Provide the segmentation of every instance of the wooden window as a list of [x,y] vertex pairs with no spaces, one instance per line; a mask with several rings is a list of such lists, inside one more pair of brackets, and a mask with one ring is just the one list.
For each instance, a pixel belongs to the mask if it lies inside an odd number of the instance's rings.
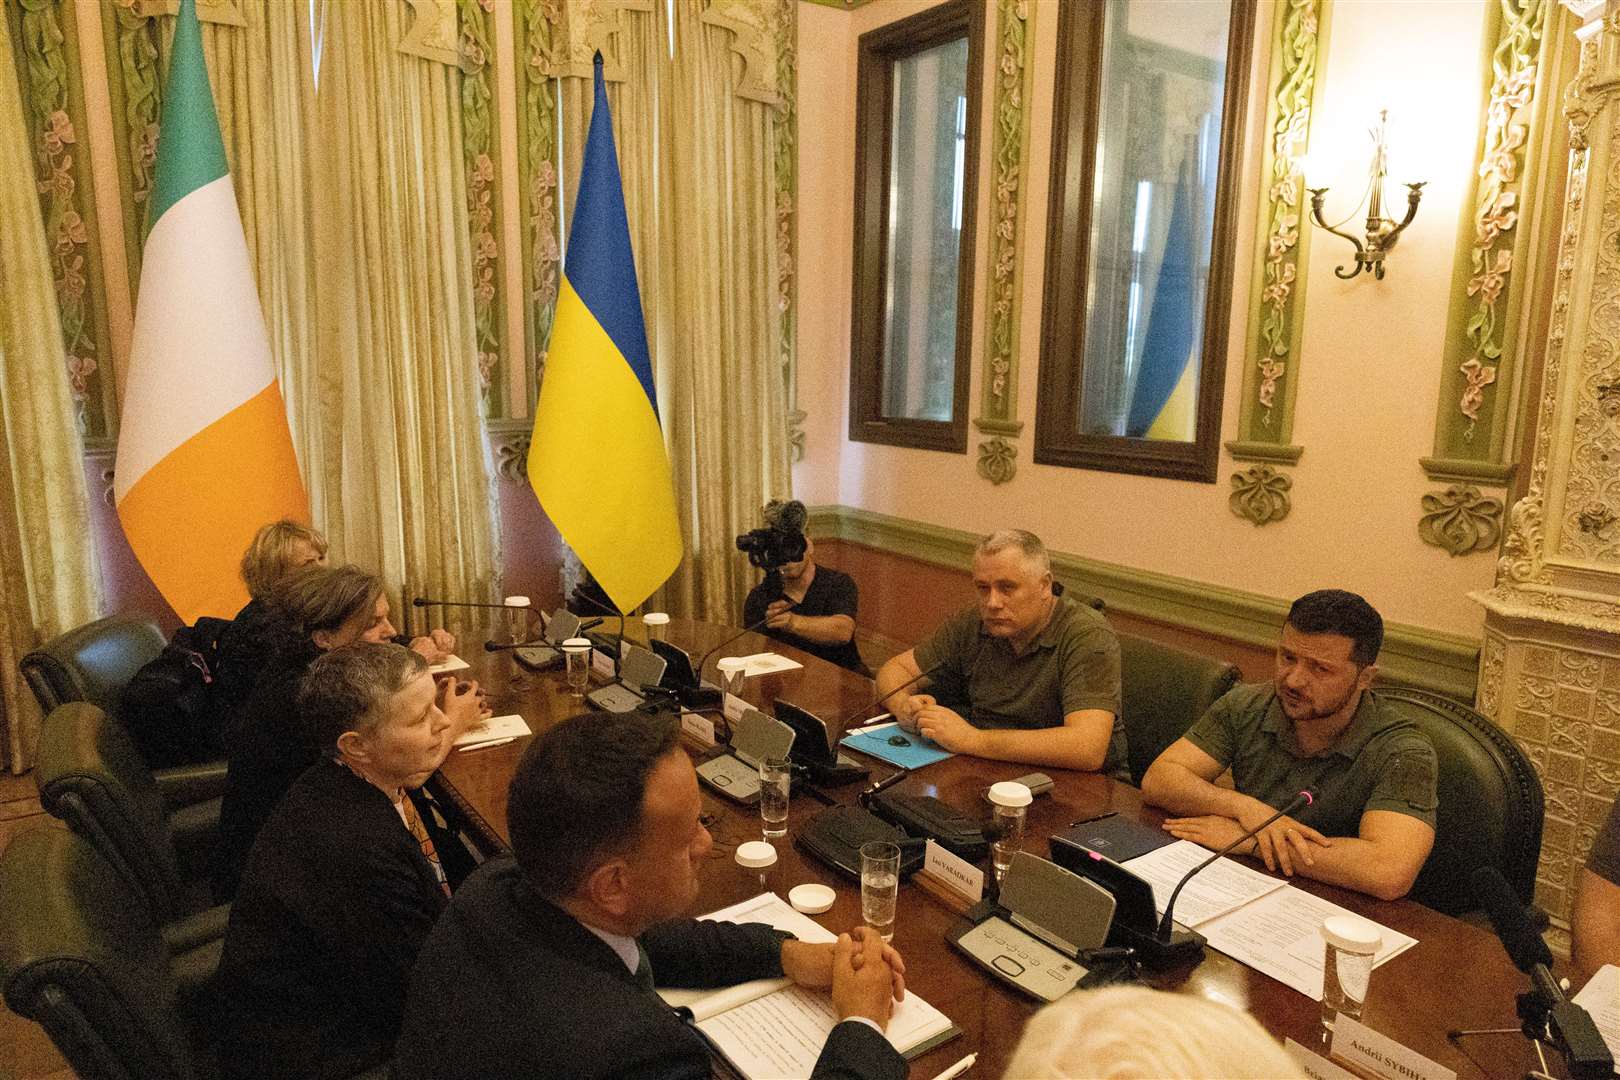
[[1225,356],[1233,284],[1238,168],[1254,15],[1253,0],[1164,3],[1160,0],[1108,0],[1061,6],[1045,287],[1034,459],[1041,463],[1213,482],[1216,475]]
[[858,55],[856,181],[851,352],[850,439],[956,452],[966,452],[973,278],[973,247],[983,15],[982,0],[953,0],[861,36]]

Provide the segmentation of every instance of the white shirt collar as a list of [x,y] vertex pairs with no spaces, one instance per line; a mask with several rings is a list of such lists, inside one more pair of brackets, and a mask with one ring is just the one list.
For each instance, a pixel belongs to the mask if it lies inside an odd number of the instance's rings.
[[582,926],[607,944],[624,963],[633,975],[640,965],[640,949],[635,938],[615,933],[581,922]]

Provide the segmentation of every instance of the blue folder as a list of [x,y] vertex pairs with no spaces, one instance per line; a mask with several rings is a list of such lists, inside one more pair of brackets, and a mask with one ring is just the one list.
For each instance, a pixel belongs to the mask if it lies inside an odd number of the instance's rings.
[[[879,759],[897,767],[915,769],[955,756],[921,735],[904,731],[895,723],[888,723],[870,730],[848,734],[841,741],[842,745]],[[896,734],[906,739],[910,745],[902,746],[892,745],[888,740]]]

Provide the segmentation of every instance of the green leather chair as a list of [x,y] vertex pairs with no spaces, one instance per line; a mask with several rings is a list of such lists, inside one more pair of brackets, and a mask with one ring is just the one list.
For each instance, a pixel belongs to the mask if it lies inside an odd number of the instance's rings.
[[148,903],[158,923],[167,924],[194,917],[205,921],[197,934],[217,937],[223,933],[224,908],[210,913],[211,897],[208,881],[217,834],[219,799],[171,810],[127,731],[98,707],[87,702],[70,702],[54,710],[44,721],[34,774],[44,809],[87,839]]
[[87,841],[60,828],[40,827],[17,836],[0,856],[0,979],[8,1008],[42,1026],[81,1080],[205,1080],[218,1074],[204,1044],[208,1013],[206,981],[218,964],[218,948],[201,957],[179,955],[164,939],[143,900]]
[[1208,708],[1239,681],[1239,672],[1234,664],[1124,633],[1118,634],[1121,653],[1122,706],[1132,780],[1137,786],[1153,761],[1201,717]]
[[70,701],[88,701],[115,716],[122,691],[137,671],[160,654],[167,643],[162,631],[150,620],[133,615],[116,614],[95,621],[58,636],[23,657],[18,666],[45,714]]
[[1382,699],[1421,727],[1433,744],[1438,758],[1438,817],[1434,847],[1409,896],[1445,914],[1461,915],[1479,908],[1470,881],[1473,870],[1485,865],[1498,868],[1527,907],[1533,905],[1535,876],[1542,840],[1545,795],[1536,769],[1510,735],[1478,712],[1446,697],[1416,689],[1395,687],[1379,689]]

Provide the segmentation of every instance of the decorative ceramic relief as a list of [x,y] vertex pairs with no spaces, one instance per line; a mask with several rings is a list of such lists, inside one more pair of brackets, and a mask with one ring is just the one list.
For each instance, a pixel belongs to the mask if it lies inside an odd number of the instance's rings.
[[1033,9],[1028,0],[997,0],[997,48],[993,104],[992,178],[989,288],[986,301],[986,348],[981,414],[974,422],[978,430],[993,437],[979,445],[978,473],[997,485],[1011,481],[1016,473],[1016,446],[1005,437],[1016,437],[1023,428],[1016,415],[1019,291],[1023,233],[1022,226],[1031,69],[1029,59],[1033,28]]
[[1483,495],[1478,488],[1471,485],[1454,485],[1441,492],[1425,494],[1422,498],[1423,515],[1419,524],[1419,536],[1426,543],[1443,549],[1453,556],[1493,550],[1500,536],[1501,500]]
[[1290,513],[1292,480],[1287,474],[1276,470],[1268,464],[1257,464],[1244,471],[1232,474],[1231,481],[1233,490],[1229,498],[1229,505],[1233,513],[1259,526],[1284,519]]
[[505,415],[504,322],[498,287],[500,260],[498,211],[499,203],[497,122],[493,83],[493,0],[459,0],[461,28],[459,54],[464,166],[473,270],[473,284],[478,370],[484,393],[486,417]]
[[458,44],[456,0],[408,0],[414,12],[412,22],[399,46],[400,52],[451,65],[460,64],[462,57]]
[[[33,157],[45,235],[63,335],[66,368],[80,434],[91,441],[111,436],[114,411],[113,388],[107,374],[108,337],[105,325],[105,300],[100,278],[88,141],[84,136],[84,111],[77,87],[77,38],[71,6],[60,0],[23,0],[7,15],[19,32],[14,38],[21,67],[21,91]],[[0,34],[9,29],[0,22]]]

